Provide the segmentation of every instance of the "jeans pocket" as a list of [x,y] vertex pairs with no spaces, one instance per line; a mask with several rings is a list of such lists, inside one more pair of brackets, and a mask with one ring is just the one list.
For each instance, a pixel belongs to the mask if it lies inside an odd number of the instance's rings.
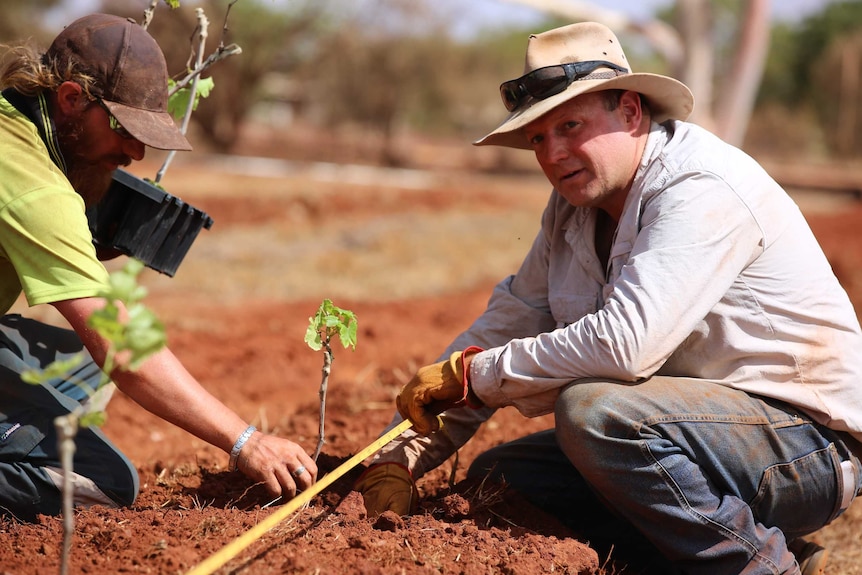
[[767,467],[761,479],[757,493],[749,504],[757,521],[769,527],[778,527],[790,538],[813,532],[828,524],[838,513],[837,496],[840,491],[837,469],[839,458],[833,443],[829,446],[792,461]]
[[19,421],[1,420],[0,425],[0,461],[11,463],[23,460],[46,436],[38,424],[34,424],[32,420],[25,423]]

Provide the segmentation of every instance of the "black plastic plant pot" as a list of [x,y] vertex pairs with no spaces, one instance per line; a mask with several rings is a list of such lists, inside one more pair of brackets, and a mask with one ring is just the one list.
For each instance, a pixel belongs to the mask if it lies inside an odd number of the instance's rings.
[[94,244],[100,248],[112,250],[138,259],[151,268],[172,278],[202,228],[209,229],[214,221],[204,212],[167,193],[155,185],[118,168],[113,175],[113,181],[104,198],[95,206],[88,209],[87,214]]

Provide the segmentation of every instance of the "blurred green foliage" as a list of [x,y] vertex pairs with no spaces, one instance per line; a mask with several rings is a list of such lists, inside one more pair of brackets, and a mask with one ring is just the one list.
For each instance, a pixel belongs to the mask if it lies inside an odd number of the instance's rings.
[[[244,55],[218,63],[209,73],[219,78],[211,96],[201,103],[192,120],[201,135],[217,150],[232,151],[240,136],[240,127],[255,113],[271,128],[279,128],[277,113],[290,116],[282,121],[287,131],[297,120],[324,130],[361,131],[384,142],[379,160],[393,165],[402,161],[394,136],[405,131],[470,140],[500,122],[505,115],[496,89],[501,81],[521,74],[527,34],[566,23],[557,19],[500,29],[480,29],[472,38],[454,37],[450,30],[458,12],[439,9],[432,0],[238,0],[225,21],[229,0],[186,1],[173,12],[160,3],[150,29],[165,51],[171,70],[178,74],[188,65],[195,7],[203,7],[210,21],[209,51],[219,42],[241,45]],[[823,154],[846,156],[862,155],[862,111],[851,110],[848,99],[862,100],[858,87],[850,94],[850,80],[862,74],[862,1],[836,0],[802,21],[776,23],[772,30],[771,47],[748,141],[755,145],[775,145],[776,149],[820,146]],[[727,65],[736,43],[738,16],[744,8],[744,0],[717,0],[713,4],[717,83],[732,82]],[[4,3],[4,18],[0,23],[0,42],[23,37],[45,38],[39,15],[59,3],[55,0]],[[103,0],[102,10],[140,19],[147,0]],[[656,54],[639,48],[628,50],[639,70],[667,73]],[[673,23],[674,9],[663,9],[658,16]],[[855,72],[849,59],[856,56]]]
[[803,122],[808,131],[808,139],[822,142],[824,155],[843,157],[862,157],[862,3],[857,0],[846,0],[829,4],[820,12],[812,15],[795,25],[781,24],[773,28],[769,57],[758,97],[758,110],[785,110],[785,123],[799,125]]

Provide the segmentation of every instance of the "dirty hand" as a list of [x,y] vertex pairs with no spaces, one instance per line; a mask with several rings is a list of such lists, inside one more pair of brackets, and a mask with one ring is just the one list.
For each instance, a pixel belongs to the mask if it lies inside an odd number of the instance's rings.
[[419,369],[417,373],[404,387],[396,398],[397,408],[402,417],[413,422],[414,430],[418,433],[426,436],[440,428],[436,414],[453,407],[464,405],[468,391],[467,375],[469,368],[469,361],[478,348],[471,348],[466,351],[454,351],[448,359]]
[[419,499],[418,492],[409,470],[401,464],[395,463],[382,463],[370,467],[361,475],[353,488],[362,494],[368,516],[376,516],[388,510],[395,512],[400,516],[408,515],[416,511]]
[[268,492],[274,496],[283,496],[285,500],[292,498],[299,491],[307,490],[316,480],[318,470],[315,462],[299,445],[286,439],[255,431],[242,448],[237,459],[238,469],[250,478],[264,484]]

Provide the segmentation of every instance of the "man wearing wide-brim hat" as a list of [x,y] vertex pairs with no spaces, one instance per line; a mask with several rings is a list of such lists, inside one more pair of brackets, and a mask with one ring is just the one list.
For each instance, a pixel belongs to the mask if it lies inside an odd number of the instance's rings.
[[[497,407],[514,406],[528,418],[554,412],[555,429],[519,438],[483,453],[471,464],[469,475],[503,481],[589,538],[596,508],[621,522],[615,549],[625,548],[624,529],[633,527],[679,572],[710,574],[818,573],[823,569],[826,551],[799,538],[831,522],[847,508],[862,486],[859,458],[862,420],[862,333],[852,306],[796,204],[752,158],[687,120],[694,103],[686,86],[668,77],[633,72],[616,36],[602,24],[578,23],[529,37],[524,75],[500,85],[508,118],[476,144],[531,149],[553,187],[538,234],[519,271],[497,285],[485,312],[444,351],[439,362],[422,368],[397,396],[398,417],[410,418],[414,428],[384,448],[357,484],[370,512],[408,512],[416,507],[415,481],[461,447]],[[444,408],[442,433],[434,413]]]

